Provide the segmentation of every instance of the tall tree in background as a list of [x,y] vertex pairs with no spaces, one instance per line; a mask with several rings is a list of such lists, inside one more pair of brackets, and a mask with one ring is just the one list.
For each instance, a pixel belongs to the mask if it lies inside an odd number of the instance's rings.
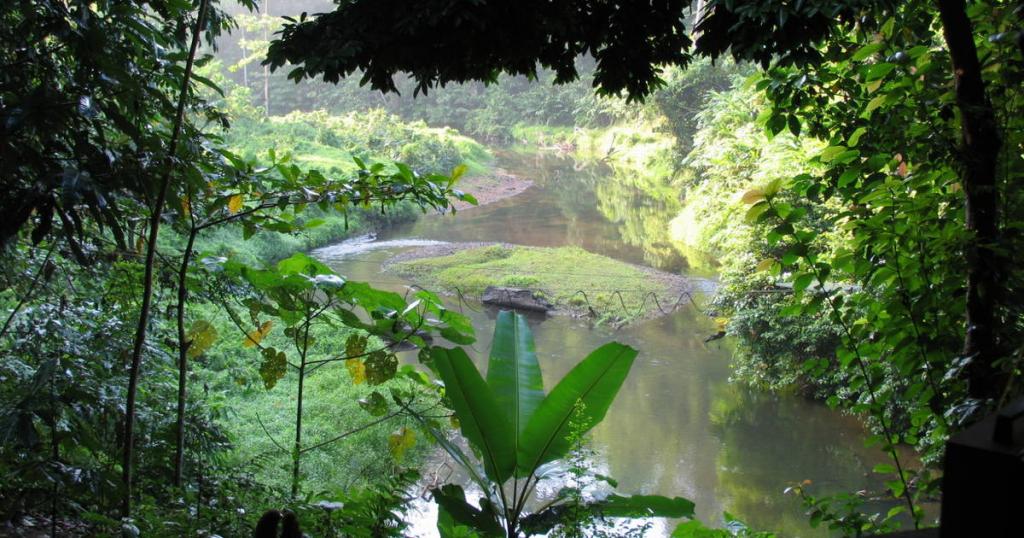
[[[271,71],[269,65],[264,65],[263,76],[263,88],[264,106],[266,115],[270,117],[270,75]],[[269,21],[265,21],[263,25],[263,41],[269,44]],[[263,13],[265,17],[270,17],[270,0],[264,0]]]

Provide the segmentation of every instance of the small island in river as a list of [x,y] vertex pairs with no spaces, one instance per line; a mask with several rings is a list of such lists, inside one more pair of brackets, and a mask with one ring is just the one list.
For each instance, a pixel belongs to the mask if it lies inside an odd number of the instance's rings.
[[527,289],[538,304],[549,305],[548,313],[588,317],[603,321],[622,324],[667,314],[689,303],[690,285],[685,277],[620,261],[575,247],[542,248],[495,243],[449,243],[418,248],[402,253],[385,263],[384,268],[433,290],[502,305],[502,296],[508,301]]

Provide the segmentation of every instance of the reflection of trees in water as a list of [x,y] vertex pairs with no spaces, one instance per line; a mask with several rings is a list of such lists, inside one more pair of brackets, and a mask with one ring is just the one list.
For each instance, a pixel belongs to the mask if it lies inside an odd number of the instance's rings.
[[784,535],[828,535],[810,529],[798,498],[782,494],[787,486],[810,479],[812,495],[820,495],[879,487],[879,481],[871,479],[870,469],[884,458],[884,454],[864,447],[857,441],[864,433],[858,422],[851,417],[841,416],[822,406],[798,399],[751,391],[735,385],[723,385],[717,391],[710,413],[713,430],[722,442],[715,464],[718,471],[719,496],[726,510],[755,527],[779,531]]
[[671,243],[669,235],[669,222],[678,213],[680,206],[677,198],[655,198],[648,192],[621,181],[621,174],[615,174],[597,185],[598,209],[605,218],[617,224],[623,241],[628,244],[639,247],[643,250],[645,260],[649,265],[665,271],[678,272],[685,270],[688,266],[685,256]]
[[[557,220],[564,223],[565,243],[583,246],[589,250],[621,259],[644,263],[655,268],[677,273],[708,265],[704,259],[692,264],[699,255],[670,240],[669,222],[681,211],[679,180],[661,170],[647,171],[612,167],[597,160],[576,160],[569,156],[546,152],[534,152],[529,154],[515,153],[504,154],[502,160],[508,168],[530,179],[543,190],[558,215],[545,215],[544,221],[550,224]],[[530,213],[542,210],[525,203],[518,204],[514,212],[517,218],[542,217]]]
[[706,270],[715,267],[715,261],[708,255],[690,248],[671,238],[670,223],[682,210],[681,194],[683,190],[682,179],[669,175],[654,173],[645,174],[625,169],[611,169],[608,174],[595,183],[595,192],[598,202],[598,210],[604,218],[617,225],[623,243],[642,249],[646,264],[661,270],[680,273],[693,273],[699,269]]
[[611,474],[620,481],[622,491],[640,491],[686,497],[696,502],[699,516],[717,520],[722,507],[717,498],[717,476],[715,466],[718,443],[710,434],[709,411],[715,392],[714,387],[727,381],[727,350],[703,346],[700,337],[704,320],[699,314],[683,311],[678,314],[643,323],[617,336],[626,336],[625,342],[640,349],[641,353],[610,413],[595,431],[594,436]]
[[640,327],[634,335],[643,352],[607,419],[596,428],[594,437],[610,473],[620,481],[623,491],[641,491],[685,496],[696,502],[700,519],[717,524],[724,510],[758,528],[778,531],[787,536],[817,536],[826,534],[810,529],[799,499],[782,493],[787,486],[809,478],[815,495],[880,487],[868,474],[873,465],[883,460],[885,455],[860,445],[864,432],[858,421],[802,399],[759,393],[728,383],[727,349],[705,348],[697,337],[699,320],[686,314],[658,320],[653,327]]
[[[632,170],[616,169],[597,161],[577,161],[568,156],[538,155],[531,164],[538,176],[535,180],[542,183],[555,196],[556,202],[567,219],[574,222],[590,222],[596,217],[613,225],[619,234],[615,240],[640,249],[646,263],[658,269],[677,272],[688,267],[684,254],[670,243],[668,223],[680,211],[679,189],[671,177],[655,174],[645,174]],[[589,227],[576,227],[585,232]]]

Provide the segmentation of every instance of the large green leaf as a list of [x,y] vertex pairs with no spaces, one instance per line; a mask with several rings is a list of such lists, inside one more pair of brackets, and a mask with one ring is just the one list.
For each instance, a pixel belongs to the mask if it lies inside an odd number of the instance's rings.
[[626,497],[612,495],[604,499],[581,505],[570,503],[558,504],[524,517],[521,521],[521,528],[528,536],[546,534],[559,525],[572,521],[579,516],[579,510],[585,510],[597,517],[641,518],[645,517],[694,518],[694,503],[684,498],[671,498],[654,495],[641,495]]
[[568,373],[554,388],[535,411],[521,436],[517,456],[517,474],[521,476],[529,474],[542,464],[565,456],[571,447],[568,437],[570,423],[579,402],[582,406],[576,421],[584,433],[602,420],[626,377],[638,352],[632,348],[613,342],[596,349]]
[[420,424],[457,463],[460,464],[474,482],[480,487],[481,491],[489,491],[489,485],[483,478],[483,472],[475,461],[469,458],[456,443],[453,442],[433,425],[418,414],[413,414],[413,418],[417,420]]
[[648,517],[690,518],[694,517],[694,503],[687,499],[679,497],[672,498],[655,495],[637,495],[626,497],[615,495],[610,496],[593,504],[593,508],[603,516],[608,517],[625,517],[629,518]]
[[[501,537],[505,534],[495,515],[474,507],[467,502],[464,491],[459,485],[449,484],[431,491],[439,506],[438,523],[438,530],[442,538],[473,535],[487,537]],[[459,529],[464,525],[469,529]]]
[[505,413],[512,425],[516,436],[516,443],[534,411],[545,398],[540,367],[537,360],[534,341],[525,317],[508,311],[502,311],[498,314],[491,349],[486,381],[494,393],[499,406]]
[[481,453],[486,476],[499,484],[503,483],[512,473],[516,465],[516,453],[514,447],[515,432],[499,407],[495,396],[465,352],[460,348],[449,349],[434,347],[431,351],[432,360],[445,386],[446,393],[459,420],[462,433]]

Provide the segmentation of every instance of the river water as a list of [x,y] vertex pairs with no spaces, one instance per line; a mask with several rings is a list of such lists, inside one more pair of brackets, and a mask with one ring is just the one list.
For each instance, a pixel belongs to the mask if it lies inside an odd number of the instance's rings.
[[[880,451],[862,447],[866,431],[857,420],[800,397],[763,394],[730,383],[730,350],[728,341],[703,342],[715,330],[709,318],[688,304],[671,314],[617,329],[563,316],[530,319],[547,390],[580,359],[604,342],[616,340],[641,350],[630,375],[604,421],[592,432],[593,468],[618,480],[618,492],[682,496],[695,501],[698,518],[710,524],[722,524],[722,512],[729,512],[754,528],[777,531],[784,536],[824,536],[823,530],[809,528],[799,499],[782,493],[791,484],[809,480],[814,494],[882,489],[870,470],[885,459]],[[429,216],[389,230],[377,238],[360,238],[315,252],[341,274],[385,288],[403,290],[410,282],[380,271],[381,263],[403,249],[432,242],[496,241],[535,246],[573,245],[621,260],[704,277],[709,275],[690,268],[685,257],[666,240],[667,222],[679,208],[675,197],[649,194],[673,189],[639,188],[636,180],[603,167],[580,167],[570,159],[542,153],[501,153],[498,164],[511,173],[534,181],[534,185],[520,195],[447,216]],[[468,351],[485,361],[496,311],[475,303],[460,304],[452,298],[451,308],[461,308],[472,318],[479,340]],[[674,523],[654,521],[649,536],[667,536]],[[434,522],[428,513],[414,527],[427,530]],[[707,302],[707,296],[697,295],[698,304]]]

